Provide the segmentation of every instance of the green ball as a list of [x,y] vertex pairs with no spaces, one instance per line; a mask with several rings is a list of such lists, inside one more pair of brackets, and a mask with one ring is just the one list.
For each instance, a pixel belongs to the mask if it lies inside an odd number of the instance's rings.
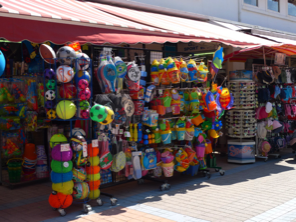
[[51,162],[51,168],[53,172],[58,173],[67,173],[71,171],[72,171],[73,166],[73,162],[71,161],[65,161],[65,162],[53,160]]
[[68,141],[66,137],[62,134],[56,134],[52,136],[50,140],[50,147],[52,148],[57,145],[63,143],[67,143]]
[[64,119],[64,120],[71,119],[76,113],[76,109],[77,111],[76,105],[72,102],[68,100],[64,100],[59,102],[56,108],[56,112],[59,118]]
[[79,108],[82,110],[87,110],[90,106],[89,102],[85,100],[83,100],[79,102]]
[[95,104],[90,110],[90,117],[93,121],[97,122],[101,122],[105,120],[107,117],[108,113],[106,107],[99,104]]
[[55,80],[49,80],[46,84],[47,89],[52,90],[56,89],[55,88],[55,83],[56,85]]

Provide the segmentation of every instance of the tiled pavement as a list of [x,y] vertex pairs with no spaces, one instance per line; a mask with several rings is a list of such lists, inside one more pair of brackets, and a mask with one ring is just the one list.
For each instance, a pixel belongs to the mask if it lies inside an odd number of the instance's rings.
[[225,159],[220,159],[220,164],[226,171],[225,177],[213,172],[212,178],[208,180],[202,177],[193,177],[182,176],[169,180],[172,186],[171,190],[163,192],[158,191],[158,184],[148,181],[144,184],[140,185],[134,182],[103,190],[115,195],[118,199],[118,205],[112,208],[105,198],[106,203],[101,208],[92,203],[93,209],[87,216],[81,213],[82,205],[73,205],[67,209],[67,216],[58,218],[58,213],[50,208],[47,201],[51,188],[49,183],[35,185],[13,190],[0,187],[0,221],[44,221],[48,222],[63,221],[82,221],[86,222],[95,221],[207,221],[289,221],[296,220],[296,160],[294,161],[291,154],[284,154],[282,160],[269,159],[266,163],[260,160],[254,164],[241,165],[227,164]]

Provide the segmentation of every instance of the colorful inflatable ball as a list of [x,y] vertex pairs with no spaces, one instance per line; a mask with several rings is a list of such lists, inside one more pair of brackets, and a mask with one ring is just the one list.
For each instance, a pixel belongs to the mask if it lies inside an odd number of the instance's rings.
[[45,44],[41,44],[39,48],[39,53],[41,57],[45,62],[50,64],[54,64],[54,60],[56,57],[56,55],[53,49],[49,45]]
[[61,146],[59,143],[57,146],[56,144],[52,150],[52,153],[51,153],[53,160],[60,161],[69,161],[71,160],[73,156],[73,153],[69,146],[69,150],[67,151],[63,151],[61,150]]
[[73,193],[73,197],[74,199],[78,199],[82,200],[87,198],[89,194],[89,188],[87,183],[85,182],[78,182],[74,184]]
[[96,174],[100,173],[100,166],[89,166],[87,167],[86,168],[86,173],[89,174]]
[[113,121],[115,116],[114,115],[114,111],[110,108],[106,106],[107,114],[107,116],[104,121],[100,122],[100,124],[105,125],[109,124]]
[[101,182],[102,181],[99,180],[95,181],[89,181],[87,182],[89,186],[90,191],[99,189]]
[[82,90],[86,89],[89,85],[88,81],[85,79],[80,79],[78,83],[78,88]]
[[90,164],[90,166],[98,166],[100,163],[100,158],[97,156],[93,156],[95,157],[89,157],[88,160]]
[[62,134],[56,134],[52,136],[50,140],[50,147],[52,148],[56,145],[63,143],[67,143],[68,141],[66,137]]
[[52,183],[58,183],[67,182],[71,180],[72,180],[73,176],[73,175],[72,171],[71,171],[67,173],[57,173],[53,171],[51,171],[51,179]]
[[88,55],[84,53],[78,53],[76,56],[76,61],[75,68],[76,66],[78,70],[87,70],[89,67],[90,63],[90,59]]
[[88,100],[91,96],[91,92],[89,88],[84,88],[86,89],[81,90],[78,95],[78,98],[81,100]]
[[57,173],[67,173],[71,171],[73,167],[73,165],[72,161],[61,162],[61,161],[52,160],[51,165],[52,171],[56,172]]
[[59,183],[52,183],[52,190],[62,193],[62,194],[69,195],[73,193],[74,182],[72,180],[70,181]]
[[45,79],[50,80],[54,80],[54,79],[56,75],[55,71],[53,69],[49,68],[44,70],[44,75]]
[[2,76],[5,70],[6,62],[3,52],[0,50],[0,76]]
[[76,105],[72,102],[68,100],[63,100],[58,103],[56,108],[56,112],[59,118],[60,118],[65,120],[70,119],[75,116],[77,108],[76,109]]
[[54,209],[59,209],[59,208],[63,209],[67,208],[72,205],[73,201],[73,199],[72,195],[66,195],[58,192],[58,193],[50,195],[48,200],[51,207],[56,208]]
[[60,48],[59,49],[57,52],[56,57],[57,55],[58,62],[60,62],[60,64],[65,65],[71,65],[73,61],[76,57],[76,54],[74,49],[68,46],[64,46]]
[[90,105],[88,101],[84,100],[83,100],[79,102],[79,109],[82,110],[88,110],[90,107]]
[[73,70],[70,66],[64,65],[61,66],[60,65],[56,71],[56,75],[58,82],[64,83],[68,83],[69,82],[73,79],[74,75],[74,71]]
[[99,198],[100,194],[100,190],[98,189],[96,190],[91,190],[89,193],[89,197],[88,195],[89,199],[95,199]]
[[73,180],[76,182],[84,182],[82,181],[86,180],[87,174],[85,168],[73,168],[72,172],[73,174]]
[[99,148],[97,147],[92,147],[92,144],[88,144],[88,147],[87,152],[89,157],[93,157],[98,156],[99,152]]
[[93,121],[97,122],[101,122],[105,120],[108,114],[108,112],[106,108],[106,106],[98,105],[100,104],[95,104],[90,110],[90,117]]
[[88,119],[89,117],[89,109],[85,110],[80,110],[80,117],[84,119]]
[[75,76],[75,82],[77,83],[82,79],[84,79],[88,81],[89,82],[91,81],[91,77],[89,73],[87,71],[83,71],[81,70],[77,72]]
[[100,180],[101,177],[100,174],[88,174],[87,176],[87,180],[90,181],[95,181]]
[[75,97],[77,93],[77,89],[76,88],[73,84],[69,83],[65,83],[67,84],[62,84],[59,88],[59,93],[61,98],[67,99],[71,99]]

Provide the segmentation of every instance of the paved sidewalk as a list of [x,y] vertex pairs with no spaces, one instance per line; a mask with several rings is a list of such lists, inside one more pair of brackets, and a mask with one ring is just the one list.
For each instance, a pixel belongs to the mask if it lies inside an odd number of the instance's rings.
[[[10,192],[4,192],[3,187],[0,188],[0,221],[44,221],[48,222],[67,221],[82,221],[86,222],[95,221],[207,221],[296,221],[296,161],[290,153],[284,154],[282,160],[270,158],[267,163],[260,160],[254,164],[241,165],[233,164],[220,164],[227,170],[225,176],[221,176],[217,173],[212,172],[212,178],[194,177],[183,176],[170,180],[172,187],[169,191],[159,192],[157,183],[148,181],[144,184],[140,185],[134,182],[104,190],[115,195],[118,199],[118,206],[111,207],[108,199],[104,199],[104,206],[99,207],[92,203],[93,209],[88,215],[82,214],[82,205],[73,205],[67,209],[66,217],[59,217],[57,212],[51,210],[47,202],[48,194],[51,188],[49,183],[31,186]],[[16,192],[17,196],[12,194]]]

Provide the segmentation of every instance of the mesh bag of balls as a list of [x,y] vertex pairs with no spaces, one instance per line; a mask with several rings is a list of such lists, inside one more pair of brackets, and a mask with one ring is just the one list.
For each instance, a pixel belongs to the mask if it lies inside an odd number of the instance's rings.
[[101,105],[99,104],[95,104],[90,110],[89,114],[91,119],[96,122],[98,122],[103,125],[105,125],[109,124],[113,121],[115,117],[114,115],[114,111],[110,107]]

